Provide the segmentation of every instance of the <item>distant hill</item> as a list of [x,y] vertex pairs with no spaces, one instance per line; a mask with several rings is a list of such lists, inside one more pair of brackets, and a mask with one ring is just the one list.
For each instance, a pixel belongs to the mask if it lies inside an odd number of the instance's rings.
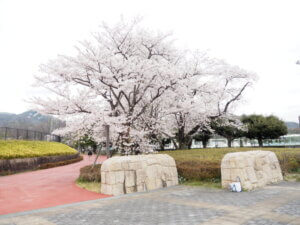
[[61,127],[65,126],[65,122],[58,119],[52,116],[44,115],[32,110],[19,114],[5,113],[0,113],[0,127],[7,127],[23,129],[34,130],[46,133],[50,133],[54,130]]
[[295,122],[285,122],[286,125],[288,129],[288,133],[291,134],[300,134],[300,131],[299,124]]
[[299,124],[295,122],[285,122],[286,125],[288,129],[290,129],[299,128]]

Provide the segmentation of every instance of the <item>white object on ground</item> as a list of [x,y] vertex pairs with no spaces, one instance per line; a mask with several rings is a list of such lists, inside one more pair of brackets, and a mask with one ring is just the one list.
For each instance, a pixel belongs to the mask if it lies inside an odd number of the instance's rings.
[[230,188],[231,191],[234,192],[241,192],[242,191],[241,184],[240,182],[234,182],[229,184]]

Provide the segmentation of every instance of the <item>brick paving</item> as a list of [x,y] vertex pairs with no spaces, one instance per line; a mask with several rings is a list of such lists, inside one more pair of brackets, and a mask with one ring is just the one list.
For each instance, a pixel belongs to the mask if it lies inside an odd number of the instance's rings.
[[[21,173],[7,176],[0,176],[0,215],[50,207],[72,203],[102,198],[109,196],[96,193],[85,190],[76,186],[75,181],[78,177],[80,168],[93,163],[95,155],[91,157],[85,156],[83,161],[63,166],[47,169]],[[100,157],[98,161],[104,161],[107,157]]]
[[300,196],[300,182],[283,182],[276,185],[271,185],[259,190],[248,192],[236,193],[232,193],[225,190],[209,189],[199,187],[177,186],[144,193],[137,193],[121,196],[89,201],[20,213],[11,214],[0,216],[0,225],[79,225],[120,224],[148,225],[157,224],[189,224],[215,225],[219,224],[226,225],[300,225],[300,216],[299,212]]
[[274,210],[274,212],[281,213],[281,214],[296,215],[294,216],[300,215],[300,200],[298,199],[299,200],[292,201],[287,204],[283,205],[280,207]]
[[277,221],[276,221],[268,219],[260,218],[257,218],[250,220],[243,224],[244,225],[283,225],[285,224]]

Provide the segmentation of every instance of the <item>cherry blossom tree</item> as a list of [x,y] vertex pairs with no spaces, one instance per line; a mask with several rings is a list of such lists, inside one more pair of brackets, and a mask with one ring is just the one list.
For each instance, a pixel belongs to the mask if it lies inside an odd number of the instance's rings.
[[150,31],[141,27],[139,18],[129,22],[123,20],[112,26],[103,23],[99,32],[92,34],[92,39],[81,42],[76,48],[77,53],[74,57],[61,55],[45,64],[41,65],[41,74],[36,76],[37,85],[45,88],[52,93],[47,99],[40,97],[33,98],[33,102],[41,112],[60,116],[67,121],[67,126],[55,133],[64,134],[72,134],[79,137],[89,132],[96,141],[101,141],[103,137],[103,125],[110,125],[112,143],[126,155],[138,151],[151,151],[151,143],[176,134],[179,135],[178,141],[181,149],[186,143],[183,138],[192,136],[208,119],[226,114],[231,106],[241,98],[243,92],[251,83],[251,74],[237,67],[230,66],[221,60],[211,58],[203,53],[178,50],[174,45],[170,34]]
[[54,93],[55,97],[45,99],[36,97],[34,101],[41,111],[45,113],[63,116],[67,119],[67,126],[61,133],[72,132],[83,133],[87,130],[92,130],[96,139],[100,139],[103,125],[107,124],[111,126],[113,142],[126,152],[132,151],[135,146],[146,148],[144,138],[146,134],[138,128],[136,121],[146,110],[152,104],[177,82],[177,69],[174,65],[178,59],[178,54],[172,43],[168,34],[147,31],[139,26],[139,20],[135,20],[129,23],[122,21],[114,26],[102,25],[99,32],[94,34],[91,40],[81,42],[80,46],[76,46],[77,56],[59,56],[56,60],[52,60],[41,66],[42,74],[36,77],[38,86],[42,86]]
[[[219,119],[227,122],[226,117],[230,118],[235,105],[240,101],[246,88],[252,85],[256,78],[254,74],[236,66],[232,66],[222,60],[211,58],[204,54],[197,53],[190,57],[181,71],[180,81],[171,90],[166,93],[164,104],[159,104],[159,108],[156,107],[156,118],[151,114],[147,115],[149,121],[153,122],[155,118],[157,119],[155,124],[159,125],[159,129],[153,129],[157,133],[153,137],[159,137],[158,141],[173,137],[173,143],[176,149],[181,149],[190,148],[193,140],[194,136],[202,132],[214,133],[211,127],[212,122]],[[166,124],[163,130],[161,124]],[[162,123],[163,119],[166,122]]]

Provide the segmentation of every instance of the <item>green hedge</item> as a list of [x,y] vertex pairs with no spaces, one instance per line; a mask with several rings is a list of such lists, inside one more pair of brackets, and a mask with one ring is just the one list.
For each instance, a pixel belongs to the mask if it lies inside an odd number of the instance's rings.
[[[179,176],[187,180],[212,180],[221,178],[221,171],[220,167],[222,158],[226,153],[233,152],[247,151],[254,150],[259,150],[256,148],[213,148],[209,149],[203,149],[181,150],[169,151],[163,152],[170,155],[175,159]],[[263,150],[269,151],[273,151],[277,156],[282,169],[283,174],[294,172],[300,172],[300,148],[264,148]]]
[[14,140],[0,140],[0,159],[26,158],[45,156],[64,155],[76,154],[77,152],[76,150],[64,144],[55,142],[37,141]]
[[220,166],[216,163],[209,162],[193,161],[184,161],[182,162],[177,162],[177,167],[178,175],[188,180],[207,180],[216,179],[221,177],[221,173]]

